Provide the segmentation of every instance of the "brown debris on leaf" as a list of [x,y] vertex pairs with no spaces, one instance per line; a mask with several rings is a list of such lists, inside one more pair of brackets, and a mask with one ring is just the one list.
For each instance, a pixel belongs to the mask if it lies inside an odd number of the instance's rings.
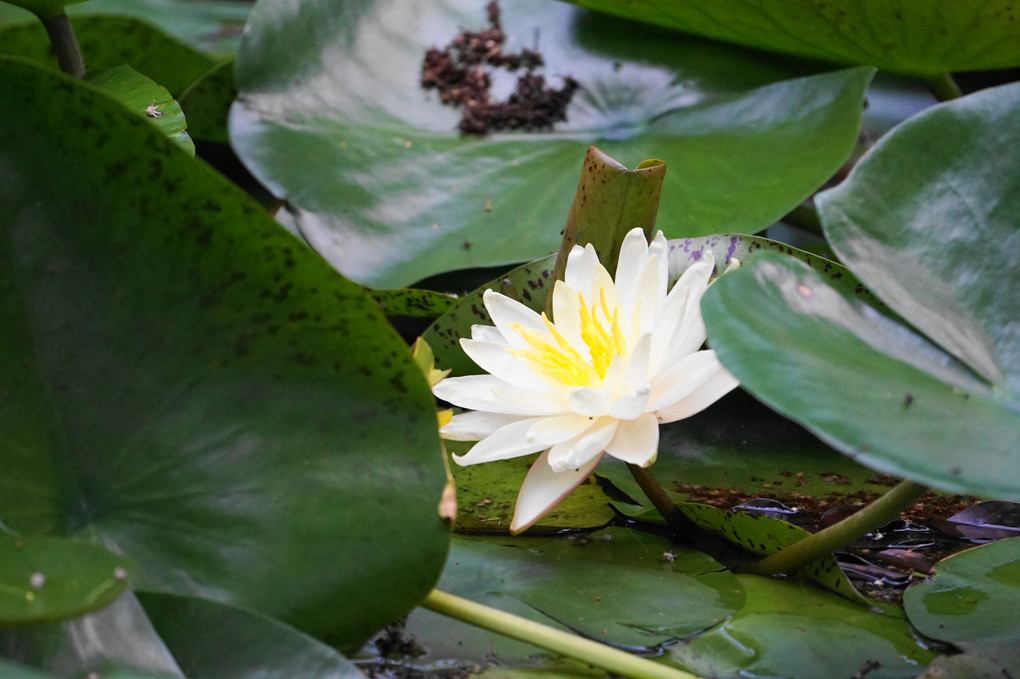
[[[437,89],[442,103],[462,107],[462,117],[459,127],[462,134],[484,135],[491,131],[551,129],[555,122],[566,121],[566,109],[579,84],[571,78],[565,76],[562,88],[547,88],[544,77],[533,72],[544,65],[544,59],[539,52],[524,48],[519,52],[503,52],[507,36],[502,30],[498,3],[494,0],[487,5],[488,28],[479,32],[464,31],[442,50],[434,48],[428,50],[423,60],[421,82],[423,89]],[[524,68],[524,73],[518,77],[516,88],[506,101],[493,101],[491,96],[492,78],[490,68],[504,68],[512,73]]]

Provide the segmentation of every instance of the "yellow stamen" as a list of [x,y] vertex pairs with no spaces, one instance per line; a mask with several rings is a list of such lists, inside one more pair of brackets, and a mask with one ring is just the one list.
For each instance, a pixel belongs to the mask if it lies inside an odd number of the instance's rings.
[[551,378],[555,383],[578,386],[592,385],[601,376],[596,376],[593,369],[575,349],[553,328],[551,323],[546,319],[547,326],[552,330],[556,345],[541,337],[536,329],[525,328],[517,324],[511,326],[532,349],[506,349],[514,356],[528,362],[536,373],[544,377]]

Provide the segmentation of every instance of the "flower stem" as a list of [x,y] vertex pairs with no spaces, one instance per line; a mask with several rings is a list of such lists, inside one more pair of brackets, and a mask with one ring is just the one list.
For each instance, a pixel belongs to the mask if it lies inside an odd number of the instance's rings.
[[615,674],[634,679],[699,679],[694,675],[646,659],[634,656],[606,645],[505,612],[495,609],[437,590],[432,590],[420,605],[436,612],[560,654],[603,669]]
[[663,517],[671,529],[679,536],[690,535],[695,528],[693,523],[668,496],[658,482],[647,469],[633,464],[628,463],[628,467],[636,482],[655,508]]
[[944,72],[939,74],[921,77],[937,100],[941,102],[947,101],[958,98],[962,96],[962,92],[950,73]]
[[870,531],[890,521],[911,506],[927,492],[928,487],[909,481],[901,481],[898,485],[869,505],[846,519],[809,536],[759,561],[754,567],[755,572],[770,574],[791,572],[844,546]]
[[83,77],[85,73],[84,61],[73,29],[65,12],[61,12],[53,18],[44,18],[40,17],[50,39],[61,70],[71,76],[79,79]]

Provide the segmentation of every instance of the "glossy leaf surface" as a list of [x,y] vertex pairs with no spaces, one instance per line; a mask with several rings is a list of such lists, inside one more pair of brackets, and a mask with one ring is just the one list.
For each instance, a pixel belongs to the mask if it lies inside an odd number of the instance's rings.
[[262,0],[253,11],[235,69],[240,98],[231,115],[231,141],[251,171],[293,209],[281,217],[341,272],[359,281],[386,288],[406,285],[438,272],[531,260],[557,250],[585,148],[593,144],[628,168],[647,158],[661,158],[669,167],[663,188],[659,227],[672,237],[762,229],[809,195],[849,156],[860,126],[862,97],[873,71],[861,68],[785,80],[805,72],[805,66],[778,65],[756,54],[733,53],[710,44],[601,17],[564,4],[531,0],[506,5],[502,25],[518,44],[527,44],[537,27],[550,78],[568,74],[581,84],[565,123],[543,133],[497,133],[484,138],[458,136],[458,113],[420,89],[421,62],[428,47],[448,44],[463,27],[483,27],[482,6],[459,0],[422,4],[412,0],[328,1],[300,8],[282,0]]
[[565,626],[602,641],[636,647],[652,647],[675,638],[697,634],[732,615],[743,604],[743,592],[735,576],[711,558],[694,550],[671,547],[668,541],[633,530],[612,528],[573,540],[561,538],[492,538],[484,540],[455,537],[449,561],[439,584],[439,589],[555,626]]
[[999,387],[1011,392],[1020,404],[1020,293],[1020,83],[985,90],[928,110],[901,125],[866,156],[842,185],[818,196],[825,233],[835,252],[881,299],[939,345]]
[[930,0],[920,3],[909,0],[811,0],[793,3],[782,0],[762,0],[751,3],[740,0],[715,0],[709,4],[688,0],[665,2],[657,0],[572,0],[579,4],[625,17],[745,45],[842,62],[870,64],[886,70],[909,73],[935,73],[1014,66],[1020,63],[1020,4],[1014,0],[995,0],[965,5],[951,0]]
[[336,650],[295,629],[265,616],[206,600],[185,596],[151,593],[141,593],[139,598],[160,636],[188,677],[214,677],[218,679],[256,679],[269,676],[308,679],[358,679],[364,676]]
[[87,677],[91,672],[103,677],[112,676],[119,670],[127,677],[157,675],[185,679],[184,674],[156,632],[134,594],[128,591],[102,610],[62,622],[0,628],[0,656],[64,677]]
[[186,131],[187,122],[179,104],[173,98],[166,89],[126,65],[89,72],[84,79],[90,83],[107,91],[120,101],[132,111],[150,121],[169,138],[192,156],[195,152],[194,144]]
[[[267,217],[247,196],[96,89],[21,62],[0,60],[0,166],[7,172],[0,186],[0,316],[5,331],[0,338],[0,394],[0,521],[24,534],[56,533],[101,540],[139,563],[139,588],[188,593],[258,609],[339,644],[356,643],[415,604],[432,587],[442,565],[449,537],[436,509],[446,479],[436,429],[434,400],[405,346],[362,288],[345,280]],[[79,169],[54,195],[52,157]],[[401,554],[415,553],[415,570],[405,571]]]
[[1020,428],[1020,409],[955,364],[951,358],[906,327],[882,315],[864,303],[830,288],[818,274],[791,259],[765,253],[749,266],[721,277],[707,291],[702,307],[711,343],[722,361],[741,381],[742,386],[775,410],[799,422],[841,452],[874,469],[904,477],[945,490],[1013,499],[1020,497],[1014,474],[1017,462],[1016,433]]
[[909,589],[904,596],[904,604],[911,623],[926,636],[955,644],[963,643],[970,646],[1016,648],[1020,640],[1020,537],[994,542],[958,553],[938,563],[935,567],[934,577]]
[[98,546],[71,540],[55,538],[19,538],[0,532],[0,625],[23,624],[69,618],[109,605],[127,586],[132,565],[126,560]]
[[737,575],[747,595],[746,603],[738,613],[714,629],[691,640],[669,647],[670,656],[691,672],[704,676],[736,677],[759,676],[807,679],[818,677],[850,676],[875,662],[867,676],[885,679],[907,679],[915,676],[936,654],[918,644],[905,620],[857,605],[807,583],[748,575]]

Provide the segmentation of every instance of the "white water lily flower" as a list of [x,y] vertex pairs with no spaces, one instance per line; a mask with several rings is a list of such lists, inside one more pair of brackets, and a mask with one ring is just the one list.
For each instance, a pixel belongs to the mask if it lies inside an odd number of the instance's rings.
[[553,291],[553,322],[504,295],[488,290],[482,298],[495,326],[473,325],[471,339],[461,339],[463,349],[488,375],[446,378],[432,389],[439,398],[472,411],[457,415],[439,432],[446,439],[478,441],[470,451],[454,460],[463,466],[541,453],[522,485],[510,530],[516,534],[534,524],[588,477],[604,454],[645,468],[656,459],[660,425],[696,414],[736,387],[739,382],[724,368],[712,350],[699,350],[707,337],[699,306],[714,268],[714,257],[707,249],[699,261],[687,269],[668,294],[668,244],[660,231],[649,247],[640,228],[628,233],[621,247],[615,282],[599,261],[593,246],[575,246],[569,255],[563,281],[557,281]]

